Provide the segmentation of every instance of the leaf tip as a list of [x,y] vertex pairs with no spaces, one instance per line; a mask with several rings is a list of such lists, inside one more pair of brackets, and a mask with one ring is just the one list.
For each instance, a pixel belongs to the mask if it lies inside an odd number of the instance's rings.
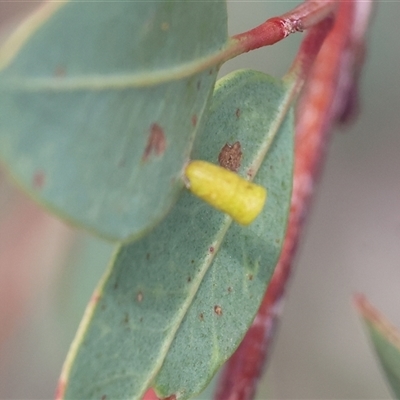
[[358,312],[368,325],[369,325],[374,329],[379,332],[389,341],[396,347],[400,349],[400,334],[397,328],[379,311],[374,307],[371,304],[368,300],[365,295],[361,294],[357,294],[353,296],[353,302]]

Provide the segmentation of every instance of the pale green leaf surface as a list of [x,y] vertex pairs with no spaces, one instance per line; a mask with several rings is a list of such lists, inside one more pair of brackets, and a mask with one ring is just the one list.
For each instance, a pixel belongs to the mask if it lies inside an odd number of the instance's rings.
[[44,16],[38,27],[33,29],[26,23],[29,38],[17,53],[9,43],[0,53],[0,63],[6,67],[0,72],[0,156],[14,178],[37,200],[73,222],[105,237],[116,240],[134,239],[152,228],[168,211],[176,200],[182,187],[181,176],[182,169],[189,156],[197,129],[214,84],[218,68],[211,60],[225,45],[227,40],[225,0],[203,2],[189,1],[109,2],[71,2]]
[[365,298],[361,297],[356,300],[358,309],[362,316],[369,335],[387,380],[396,398],[400,400],[400,331],[393,326],[381,313],[370,305]]
[[222,80],[217,86],[204,129],[195,147],[193,158],[204,159],[216,163],[220,151],[225,144],[240,141],[244,157],[239,172],[244,177],[258,172],[254,181],[267,187],[268,199],[264,210],[249,227],[242,227],[232,222],[231,218],[213,209],[186,191],[164,221],[147,236],[132,244],[120,248],[96,293],[97,303],[89,307],[64,368],[63,377],[66,383],[65,398],[139,398],[150,384],[163,396],[179,393],[179,398],[188,398],[200,392],[208,383],[216,371],[235,349],[251,323],[258,308],[278,258],[284,238],[291,195],[293,159],[293,115],[288,110],[287,88],[281,83],[259,72],[241,70]]

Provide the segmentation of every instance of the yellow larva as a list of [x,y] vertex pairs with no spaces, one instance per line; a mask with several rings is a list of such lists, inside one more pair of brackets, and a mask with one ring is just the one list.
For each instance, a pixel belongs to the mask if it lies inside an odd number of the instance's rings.
[[216,165],[204,161],[194,160],[189,163],[185,171],[189,184],[189,188],[191,192],[211,205],[215,208],[228,214],[238,223],[244,225],[250,224],[259,215],[263,208],[267,197],[267,192],[265,188],[247,181],[235,173]]

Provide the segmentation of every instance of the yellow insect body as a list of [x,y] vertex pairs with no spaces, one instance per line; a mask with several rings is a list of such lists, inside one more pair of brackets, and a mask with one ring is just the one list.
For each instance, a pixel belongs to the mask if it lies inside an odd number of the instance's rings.
[[249,225],[259,215],[263,208],[267,197],[267,192],[265,188],[245,180],[237,174],[219,166],[203,161],[196,160],[189,163],[186,169],[186,176],[189,182],[189,188],[191,192],[211,205],[215,208],[228,214],[237,222],[243,225]]

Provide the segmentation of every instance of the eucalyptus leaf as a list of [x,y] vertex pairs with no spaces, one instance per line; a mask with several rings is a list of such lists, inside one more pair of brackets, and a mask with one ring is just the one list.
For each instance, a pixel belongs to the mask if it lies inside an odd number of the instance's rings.
[[268,201],[262,212],[251,225],[245,228],[234,223],[231,218],[212,208],[187,192],[183,194],[165,220],[147,236],[131,244],[119,248],[95,294],[72,346],[63,370],[61,382],[65,390],[65,398],[122,398],[139,399],[150,385],[154,387],[160,396],[177,395],[181,400],[192,397],[204,389],[218,369],[235,350],[255,316],[279,256],[284,238],[291,195],[293,159],[293,114],[289,108],[288,89],[284,84],[260,72],[239,71],[223,79],[217,84],[205,125],[195,144],[193,157],[216,163],[226,144],[240,143],[242,156],[238,174],[266,187],[268,191]]
[[226,5],[224,0],[198,1],[166,1],[47,2],[11,36],[0,52],[0,157],[14,179],[34,198],[70,221],[104,237],[114,240],[127,240],[139,237],[162,219],[177,199],[182,188],[181,171],[190,154],[194,138],[213,88],[219,66],[212,60],[227,43]]

